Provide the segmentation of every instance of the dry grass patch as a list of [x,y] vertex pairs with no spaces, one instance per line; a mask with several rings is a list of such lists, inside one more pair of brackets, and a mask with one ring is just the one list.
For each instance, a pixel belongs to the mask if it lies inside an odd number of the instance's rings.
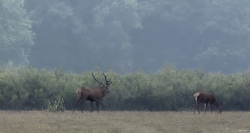
[[194,116],[193,112],[155,112],[133,111],[100,111],[100,113],[94,112],[93,113],[76,111],[74,114],[72,111],[61,112],[51,113],[53,112],[33,111],[1,111],[0,114],[1,123],[0,124],[0,133],[18,133],[22,132],[29,133],[66,133],[164,133],[168,132],[177,133],[225,133],[250,132],[250,112],[224,112],[221,114],[216,113],[196,114]]

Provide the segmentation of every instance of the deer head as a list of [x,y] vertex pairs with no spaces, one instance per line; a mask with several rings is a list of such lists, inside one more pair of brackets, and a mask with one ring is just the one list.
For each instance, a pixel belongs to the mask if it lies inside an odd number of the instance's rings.
[[105,95],[111,92],[109,89],[109,85],[112,83],[111,79],[107,80],[107,74],[106,76],[103,72],[103,75],[105,79],[105,82],[107,83],[103,83],[97,80],[94,75],[92,71],[92,75],[95,80],[100,84],[103,85],[99,88],[104,90],[104,95]]

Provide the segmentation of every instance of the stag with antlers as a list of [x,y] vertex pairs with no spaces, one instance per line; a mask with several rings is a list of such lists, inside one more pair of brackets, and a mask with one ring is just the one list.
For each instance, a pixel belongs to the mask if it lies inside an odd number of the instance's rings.
[[204,114],[206,111],[207,105],[209,105],[211,112],[212,113],[211,105],[214,105],[217,109],[220,114],[222,112],[221,108],[215,98],[214,95],[211,94],[206,92],[198,92],[194,94],[194,97],[196,101],[196,104],[194,106],[194,113],[195,115],[195,111],[196,107],[200,115],[199,106],[200,103],[205,103],[204,108]]
[[[91,108],[90,112],[93,112],[93,103],[95,100],[96,104],[96,105],[98,113],[99,113],[99,100],[107,94],[110,93],[109,86],[112,82],[113,81],[107,80],[107,76],[103,73],[103,75],[105,79],[106,83],[102,83],[96,79],[93,73],[92,74],[93,78],[100,84],[101,84],[101,87],[99,88],[88,88],[82,87],[77,90],[77,101],[75,103],[73,113],[74,113],[76,106],[77,103],[81,101],[82,107],[84,103],[87,99],[88,101],[89,99]],[[83,110],[82,111],[83,113]]]

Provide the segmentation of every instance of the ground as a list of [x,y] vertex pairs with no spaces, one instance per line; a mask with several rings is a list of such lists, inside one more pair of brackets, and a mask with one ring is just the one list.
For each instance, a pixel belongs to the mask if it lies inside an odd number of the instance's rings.
[[250,132],[250,112],[224,112],[221,114],[214,112],[211,114],[210,112],[198,114],[193,114],[193,112],[159,112],[137,111],[100,111],[100,113],[94,112],[93,113],[76,111],[74,114],[72,111],[59,112],[31,111],[0,111],[0,121],[1,119],[0,128],[0,133],[14,133],[18,132],[33,133],[166,133],[168,132],[175,133],[234,133],[241,132],[245,133]]

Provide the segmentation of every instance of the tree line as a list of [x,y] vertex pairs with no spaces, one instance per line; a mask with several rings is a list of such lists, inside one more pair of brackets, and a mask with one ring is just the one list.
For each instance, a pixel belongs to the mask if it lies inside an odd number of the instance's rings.
[[[213,93],[222,109],[223,110],[238,110],[245,111],[250,109],[249,103],[250,101],[250,86],[248,86],[250,79],[250,70],[248,71],[227,75],[220,73],[204,73],[204,71],[200,69],[193,69],[179,70],[175,67],[171,65],[166,65],[154,73],[146,73],[141,70],[138,70],[132,73],[120,74],[110,70],[104,73],[113,81],[109,88],[111,92],[100,100],[100,110],[137,110],[160,111],[180,111],[193,110],[195,100],[193,95],[198,91],[203,91]],[[99,81],[103,81],[102,71],[98,68],[78,74],[67,71],[61,68],[52,70],[41,69],[25,67],[12,68],[0,67],[0,109],[5,110],[41,110],[46,108],[59,99],[63,99],[63,108],[71,111],[77,98],[76,95],[76,90],[82,86],[91,88],[101,86],[92,77],[91,73],[94,72],[96,77]],[[85,103],[84,110],[89,109],[88,103]]]

